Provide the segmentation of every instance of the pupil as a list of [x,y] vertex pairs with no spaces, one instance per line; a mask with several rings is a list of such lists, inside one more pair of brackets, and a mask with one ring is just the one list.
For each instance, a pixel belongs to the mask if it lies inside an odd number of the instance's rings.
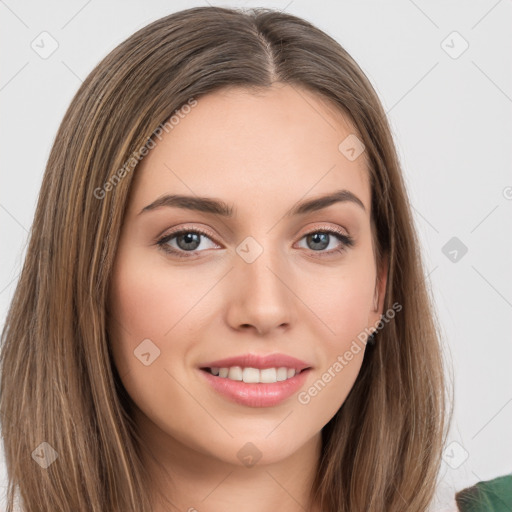
[[320,247],[317,246],[312,248],[319,249],[325,249],[328,245],[328,240],[329,234],[327,233],[315,233],[309,237],[313,242],[314,245],[319,244],[320,244]]
[[[199,244],[200,240],[200,235],[196,233],[187,233],[178,237],[178,245],[179,245],[181,249],[188,250],[186,249],[192,250],[196,249]],[[185,244],[179,244],[180,240],[185,240]],[[190,248],[190,244],[192,244],[192,248],[191,246]],[[196,244],[195,248],[193,245]]]

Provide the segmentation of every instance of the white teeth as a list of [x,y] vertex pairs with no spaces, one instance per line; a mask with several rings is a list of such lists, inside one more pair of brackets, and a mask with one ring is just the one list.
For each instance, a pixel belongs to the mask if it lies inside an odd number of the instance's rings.
[[243,377],[242,367],[235,366],[237,367],[231,367],[229,370],[228,376],[227,377],[232,380],[241,381],[242,381]]
[[249,367],[244,368],[237,366],[229,367],[220,368],[214,367],[210,368],[210,372],[214,375],[236,381],[242,381],[246,383],[274,383],[292,378],[296,373],[295,369],[285,367],[260,369]]
[[277,375],[276,377],[277,381],[283,381],[287,379],[287,368],[285,367],[281,367],[277,369]]
[[243,381],[246,383],[256,383],[260,382],[260,372],[258,369],[249,367],[243,369]]
[[264,369],[260,370],[260,382],[265,383],[275,383],[277,380],[277,372],[275,368],[267,368],[269,369]]

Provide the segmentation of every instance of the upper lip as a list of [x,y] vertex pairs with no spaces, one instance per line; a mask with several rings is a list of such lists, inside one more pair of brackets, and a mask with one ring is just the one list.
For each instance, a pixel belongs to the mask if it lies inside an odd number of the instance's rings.
[[279,353],[275,353],[266,355],[261,355],[248,353],[243,355],[226,358],[205,363],[200,365],[201,368],[210,368],[214,367],[221,368],[238,366],[244,368],[250,367],[260,369],[285,367],[290,368],[294,368],[297,372],[312,366],[308,363],[288,355]]

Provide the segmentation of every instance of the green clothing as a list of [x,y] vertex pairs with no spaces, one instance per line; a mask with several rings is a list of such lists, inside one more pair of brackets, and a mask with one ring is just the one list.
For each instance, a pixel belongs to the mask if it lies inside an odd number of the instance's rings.
[[456,493],[456,503],[460,512],[512,512],[512,474],[485,481],[481,481],[471,487],[466,488]]

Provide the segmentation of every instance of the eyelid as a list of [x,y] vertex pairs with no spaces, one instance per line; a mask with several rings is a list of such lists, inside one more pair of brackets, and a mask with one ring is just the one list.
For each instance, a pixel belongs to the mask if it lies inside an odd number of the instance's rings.
[[196,224],[194,225],[181,225],[168,231],[166,230],[161,234],[156,237],[156,241],[160,240],[164,238],[184,232],[192,231],[193,232],[198,232],[201,234],[206,236],[216,242],[216,236],[212,232],[207,229],[202,227]]
[[336,225],[323,224],[321,222],[319,226],[315,224],[313,227],[307,229],[305,233],[301,237],[305,236],[313,232],[322,231],[327,231],[331,232],[334,231],[346,237],[350,237],[349,231]]
[[[173,234],[180,233],[188,230],[193,231],[197,231],[206,236],[210,238],[218,244],[216,240],[216,235],[213,235],[211,231],[196,225],[183,225],[185,226],[180,226],[172,230],[165,234],[165,230],[161,235],[156,236],[156,241]],[[310,228],[307,228],[305,232],[301,236],[301,238],[313,232],[325,230],[328,231],[334,231],[340,234],[345,236],[350,237],[350,233],[345,229],[338,226],[334,226],[327,224],[321,224],[319,225],[315,225]]]

